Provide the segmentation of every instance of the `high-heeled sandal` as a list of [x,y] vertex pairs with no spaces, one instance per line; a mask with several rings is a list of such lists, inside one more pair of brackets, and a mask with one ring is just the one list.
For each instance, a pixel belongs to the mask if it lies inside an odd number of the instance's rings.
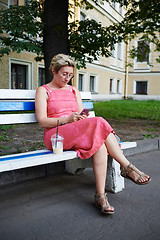
[[[121,165],[121,176],[124,176],[122,177],[127,178],[131,180],[135,183],[141,185],[143,185],[148,183],[152,180],[151,179],[149,176],[148,180],[141,182],[139,181],[145,176],[147,175],[145,174],[142,172],[141,172],[137,169],[136,169],[134,165],[130,163],[127,167],[122,167]],[[136,181],[134,180],[129,176],[127,175],[132,171],[136,172],[139,176],[137,180]]]
[[[107,208],[112,207],[109,203],[108,201],[107,194],[105,193],[103,194],[95,194],[95,202],[96,206],[100,209],[102,213],[107,214],[114,214],[114,210],[107,210]],[[105,199],[106,203],[103,207],[101,206],[100,201],[101,199]]]

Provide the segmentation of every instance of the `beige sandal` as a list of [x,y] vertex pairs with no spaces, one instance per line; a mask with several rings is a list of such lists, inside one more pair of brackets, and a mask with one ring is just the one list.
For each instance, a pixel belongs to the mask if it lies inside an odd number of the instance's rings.
[[[102,213],[107,214],[114,214],[114,210],[108,210],[105,208],[113,207],[109,204],[108,200],[107,195],[106,193],[102,194],[96,194],[95,197],[95,202],[96,206],[100,209]],[[105,199],[106,203],[103,207],[101,206],[100,201],[101,199]]]
[[[149,183],[151,180],[150,176],[148,179],[149,180],[143,181],[145,182],[140,182],[140,178],[141,179],[145,176],[147,175],[143,173],[142,173],[138,170],[136,169],[134,165],[130,163],[127,167],[122,167],[121,165],[121,176],[125,177],[123,178],[128,178],[137,184],[142,185]],[[135,181],[130,177],[127,175],[132,171],[136,172],[139,176],[137,180]]]

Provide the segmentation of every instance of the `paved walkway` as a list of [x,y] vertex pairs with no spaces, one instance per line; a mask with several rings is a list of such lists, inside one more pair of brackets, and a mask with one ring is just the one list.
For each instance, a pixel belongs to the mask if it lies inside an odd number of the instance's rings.
[[152,180],[150,184],[143,186],[139,186],[128,180],[125,180],[126,186],[125,190],[116,194],[108,193],[110,203],[115,207],[115,214],[112,216],[103,216],[94,205],[94,181],[92,169],[87,169],[82,176],[73,176],[64,174],[50,178],[39,179],[1,187],[0,192],[0,239],[3,240],[117,240],[156,240],[160,239],[160,150],[154,150],[154,151],[143,153],[128,157],[128,159],[138,167],[152,176]]

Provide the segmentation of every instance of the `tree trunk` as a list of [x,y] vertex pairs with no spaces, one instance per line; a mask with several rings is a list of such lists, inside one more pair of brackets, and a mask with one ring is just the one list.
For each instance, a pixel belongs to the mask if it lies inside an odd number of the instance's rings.
[[52,79],[52,77],[49,71],[50,62],[54,55],[58,54],[59,53],[69,54],[69,50],[68,31],[68,1],[66,0],[45,0],[44,3],[44,18],[43,20],[45,24],[43,37],[44,51],[45,71],[45,75],[46,83],[50,82]]

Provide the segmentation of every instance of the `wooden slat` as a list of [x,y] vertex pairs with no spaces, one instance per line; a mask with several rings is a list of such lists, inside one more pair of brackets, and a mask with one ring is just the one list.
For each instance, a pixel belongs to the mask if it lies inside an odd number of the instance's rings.
[[[36,90],[29,90],[13,89],[0,89],[0,99],[35,99],[35,96]],[[81,96],[81,98],[87,100],[91,100],[92,96],[91,98],[91,92],[80,92]]]
[[15,89],[17,90],[13,89],[0,89],[0,99],[35,99],[35,96],[36,90],[21,90],[19,89],[20,90]]
[[[35,109],[35,103],[33,102],[0,102],[0,112],[3,111],[34,111]],[[91,109],[93,109],[93,103],[91,102],[84,102],[83,100],[83,104],[84,108]]]
[[84,102],[83,100],[83,105],[85,109],[93,109],[93,103],[91,102]]
[[0,102],[0,111],[34,111],[35,109],[35,103],[33,102]]
[[36,115],[33,113],[29,113],[27,114],[0,114],[0,124],[11,124],[26,123],[30,123],[37,122]]
[[[27,153],[11,155],[0,157],[0,172],[8,171],[13,170],[29,167],[40,165],[57,162],[63,161],[76,158],[77,157],[77,153],[74,151],[65,151],[61,154],[53,154],[51,151],[45,150],[46,151],[42,154],[38,154],[44,150],[38,150],[40,151],[35,151]],[[13,159],[11,160],[7,160],[10,156],[11,158]],[[13,157],[14,157],[15,155],[15,159]]]
[[92,99],[91,92],[80,92],[81,96],[82,99],[85,100],[91,100]]

